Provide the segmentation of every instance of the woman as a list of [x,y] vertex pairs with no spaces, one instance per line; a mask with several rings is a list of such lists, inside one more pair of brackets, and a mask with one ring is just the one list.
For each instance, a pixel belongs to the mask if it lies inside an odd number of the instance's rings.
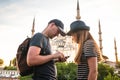
[[75,63],[78,64],[77,79],[80,80],[97,80],[98,68],[98,64],[97,66],[98,61],[99,61],[103,60],[100,50],[96,42],[92,36],[89,31],[91,29],[82,21],[76,21],[72,22],[70,26],[70,30],[67,34],[70,36],[72,36],[72,40],[76,43],[78,44],[78,48],[77,53],[74,59]]

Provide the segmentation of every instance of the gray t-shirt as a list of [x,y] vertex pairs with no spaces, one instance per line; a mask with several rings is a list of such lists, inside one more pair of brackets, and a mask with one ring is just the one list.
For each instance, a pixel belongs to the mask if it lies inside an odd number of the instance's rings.
[[78,71],[77,75],[78,73],[77,77],[78,75],[77,79],[80,80],[87,80],[89,71],[88,63],[87,59],[90,57],[98,57],[97,54],[97,53],[95,49],[94,41],[92,40],[88,40],[84,43],[83,48],[83,54],[81,56],[81,64],[78,65]]
[[[56,77],[55,64],[54,60],[52,60],[44,64],[40,65],[34,67],[34,72],[33,79],[36,80],[56,80]],[[51,53],[51,49],[50,45],[49,38],[48,38],[42,34],[41,33],[37,33],[31,38],[30,45],[31,46],[36,46],[41,48],[41,50],[40,55],[45,56],[46,55],[50,55]]]

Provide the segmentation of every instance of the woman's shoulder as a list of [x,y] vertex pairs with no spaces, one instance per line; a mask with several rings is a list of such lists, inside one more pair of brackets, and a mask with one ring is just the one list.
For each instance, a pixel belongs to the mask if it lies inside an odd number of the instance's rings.
[[94,40],[90,39],[88,40],[87,41],[86,39],[85,44],[94,44]]

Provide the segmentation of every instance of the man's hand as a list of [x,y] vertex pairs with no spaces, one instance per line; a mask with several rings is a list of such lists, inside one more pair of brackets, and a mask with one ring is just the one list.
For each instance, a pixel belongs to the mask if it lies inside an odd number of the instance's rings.
[[65,62],[69,56],[66,56],[65,58],[64,54],[58,51],[55,53],[54,52],[54,56],[55,60],[54,58],[55,62]]

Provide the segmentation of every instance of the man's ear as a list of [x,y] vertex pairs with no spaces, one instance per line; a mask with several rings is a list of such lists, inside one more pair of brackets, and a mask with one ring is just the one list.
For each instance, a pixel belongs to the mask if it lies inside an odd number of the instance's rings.
[[48,25],[51,27],[55,24],[53,22]]
[[54,26],[56,24],[52,22],[51,25],[52,26]]

